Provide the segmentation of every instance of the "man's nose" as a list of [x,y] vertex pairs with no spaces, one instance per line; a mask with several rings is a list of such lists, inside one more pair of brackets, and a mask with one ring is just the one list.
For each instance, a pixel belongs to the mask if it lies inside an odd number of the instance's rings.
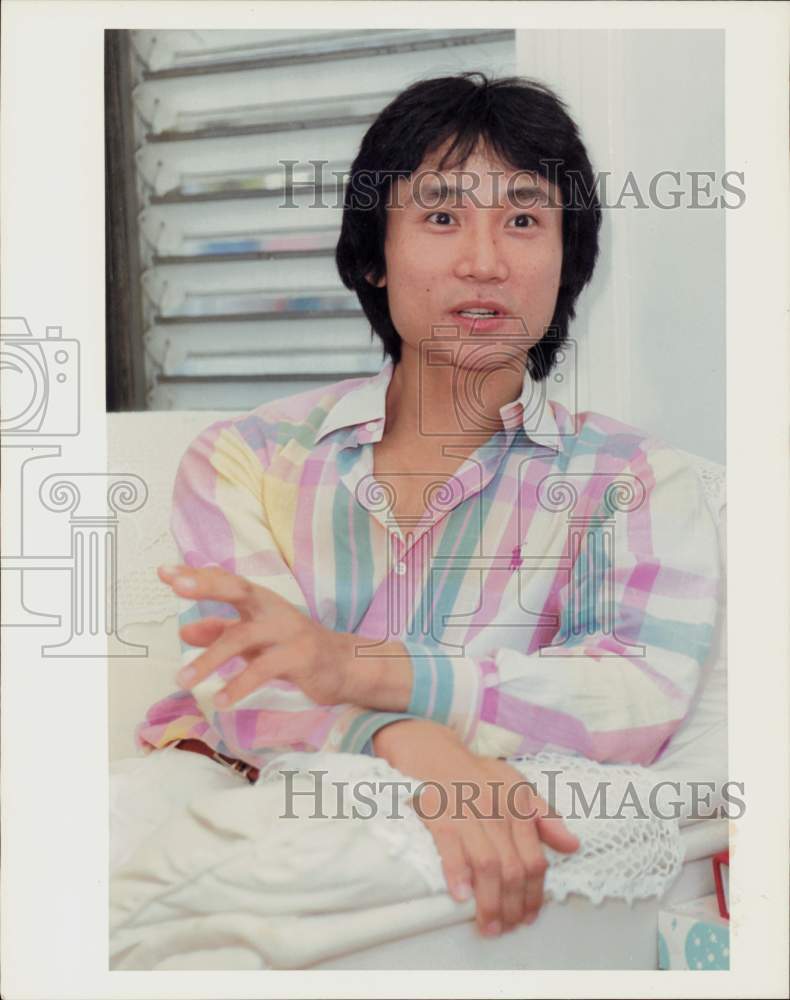
[[459,249],[459,253],[456,263],[456,275],[463,278],[472,278],[482,281],[505,281],[509,274],[509,270],[500,246],[494,235],[470,228]]

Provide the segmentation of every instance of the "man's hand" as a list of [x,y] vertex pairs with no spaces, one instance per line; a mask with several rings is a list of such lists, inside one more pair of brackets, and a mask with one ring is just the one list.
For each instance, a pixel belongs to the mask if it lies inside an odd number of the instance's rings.
[[459,901],[476,896],[478,926],[482,934],[493,936],[536,919],[543,900],[543,883],[547,864],[540,842],[564,853],[572,853],[579,848],[579,840],[568,831],[561,817],[552,815],[547,804],[529,788],[521,774],[503,760],[474,756],[447,727],[427,720],[414,719],[393,723],[376,733],[373,742],[376,753],[405,774],[436,784],[426,785],[415,804],[416,811],[433,836],[451,894]]
[[185,688],[193,687],[234,656],[241,655],[247,662],[246,668],[230,680],[214,699],[217,708],[224,710],[275,678],[286,679],[296,684],[309,697],[321,705],[341,704],[349,701],[349,664],[353,658],[353,636],[331,630],[303,613],[287,600],[270,590],[218,567],[194,569],[187,566],[158,568],[160,579],[184,597],[229,603],[240,613],[236,619],[208,617],[181,627],[180,636],[190,645],[208,649],[177,675],[178,682]]
[[[409,703],[412,680],[411,660],[400,642],[374,643],[351,633],[337,632],[320,624],[273,591],[219,567],[193,568],[185,566],[158,567],[159,578],[182,597],[228,603],[240,613],[237,619],[208,617],[181,627],[180,635],[187,644],[208,649],[177,675],[180,685],[191,689],[234,656],[241,655],[248,663],[215,697],[214,704],[223,711],[275,678],[289,680],[319,705],[350,704],[387,711],[405,711]],[[359,649],[372,644],[379,655],[359,655]]]

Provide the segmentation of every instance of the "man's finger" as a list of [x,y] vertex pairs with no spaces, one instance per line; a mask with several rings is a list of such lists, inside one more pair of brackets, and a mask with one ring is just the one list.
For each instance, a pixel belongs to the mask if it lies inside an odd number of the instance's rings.
[[204,652],[176,675],[177,682],[183,687],[190,688],[204,679],[234,656],[246,653],[250,655],[272,641],[270,627],[260,622],[248,621],[241,621],[223,632]]
[[287,668],[289,660],[287,651],[274,648],[251,661],[245,669],[233,677],[224,688],[215,695],[214,703],[217,708],[225,710],[276,678]]
[[170,586],[180,596],[197,600],[213,600],[233,604],[242,615],[251,615],[256,611],[261,611],[268,592],[264,588],[256,586],[244,577],[232,573],[220,567],[208,567],[194,568],[186,566],[160,567],[158,573],[161,579]]
[[503,931],[501,903],[501,864],[498,852],[493,844],[483,832],[480,822],[475,819],[466,818],[459,821],[464,851],[473,873],[473,882],[477,906],[476,916],[479,929],[486,936],[496,936]]
[[509,930],[518,925],[524,917],[526,887],[527,887],[524,863],[516,847],[511,829],[505,820],[495,819],[485,819],[486,833],[499,853],[501,878],[501,905],[503,929]]
[[543,901],[544,878],[548,865],[542,849],[535,821],[512,819],[511,826],[514,840],[525,871],[524,911],[524,919],[530,923],[536,918]]
[[240,622],[240,618],[223,618],[210,616],[184,625],[178,630],[180,635],[187,644],[195,646],[205,646],[216,640],[227,628]]
[[537,818],[536,819],[538,834],[541,840],[549,846],[563,853],[574,853],[580,846],[580,840],[568,828],[564,820],[539,796],[532,794],[532,806]]
[[442,823],[427,821],[426,825],[431,833],[442,862],[442,866],[450,893],[456,901],[462,902],[471,898],[473,894],[472,881],[472,875],[460,840],[451,827]]
[[564,820],[549,806],[545,800],[534,792],[528,783],[519,784],[517,795],[516,816],[529,817],[537,824],[537,832],[540,839],[549,846],[563,853],[574,853],[580,846],[580,841],[568,828]]

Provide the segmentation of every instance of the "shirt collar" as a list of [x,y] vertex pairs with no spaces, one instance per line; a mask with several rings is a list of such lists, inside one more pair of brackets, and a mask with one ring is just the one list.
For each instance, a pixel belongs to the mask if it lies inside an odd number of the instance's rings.
[[317,433],[316,442],[332,432],[341,428],[357,426],[369,422],[384,420],[386,405],[386,394],[394,368],[392,361],[388,361],[378,373],[360,382],[337,400],[326,415]]
[[[359,426],[364,424],[381,422],[381,426],[374,429],[383,431],[386,407],[386,395],[395,365],[389,359],[378,373],[362,381],[338,398],[326,415],[317,433],[316,443],[335,430]],[[562,433],[557,422],[554,410],[546,395],[546,382],[533,382],[526,370],[519,398],[504,405],[499,411],[506,429],[521,427],[529,440],[536,444],[559,451]]]

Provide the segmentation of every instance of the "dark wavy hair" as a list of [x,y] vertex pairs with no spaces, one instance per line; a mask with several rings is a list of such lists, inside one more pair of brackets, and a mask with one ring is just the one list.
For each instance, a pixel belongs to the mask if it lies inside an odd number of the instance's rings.
[[386,288],[377,288],[366,279],[367,274],[376,282],[385,274],[384,246],[387,204],[393,178],[410,176],[428,156],[450,142],[438,166],[442,171],[462,165],[480,144],[513,168],[538,174],[560,187],[563,209],[563,257],[559,292],[550,328],[528,352],[527,364],[533,380],[542,380],[551,372],[557,352],[566,340],[577,297],[592,276],[597,256],[601,214],[592,167],[576,126],[562,102],[546,85],[518,77],[490,79],[483,73],[475,72],[424,80],[411,85],[388,104],[367,131],[353,163],[345,193],[341,232],[336,251],[336,263],[343,285],[355,291],[375,334],[382,340],[384,353],[397,365],[401,355],[401,339],[391,320]]

